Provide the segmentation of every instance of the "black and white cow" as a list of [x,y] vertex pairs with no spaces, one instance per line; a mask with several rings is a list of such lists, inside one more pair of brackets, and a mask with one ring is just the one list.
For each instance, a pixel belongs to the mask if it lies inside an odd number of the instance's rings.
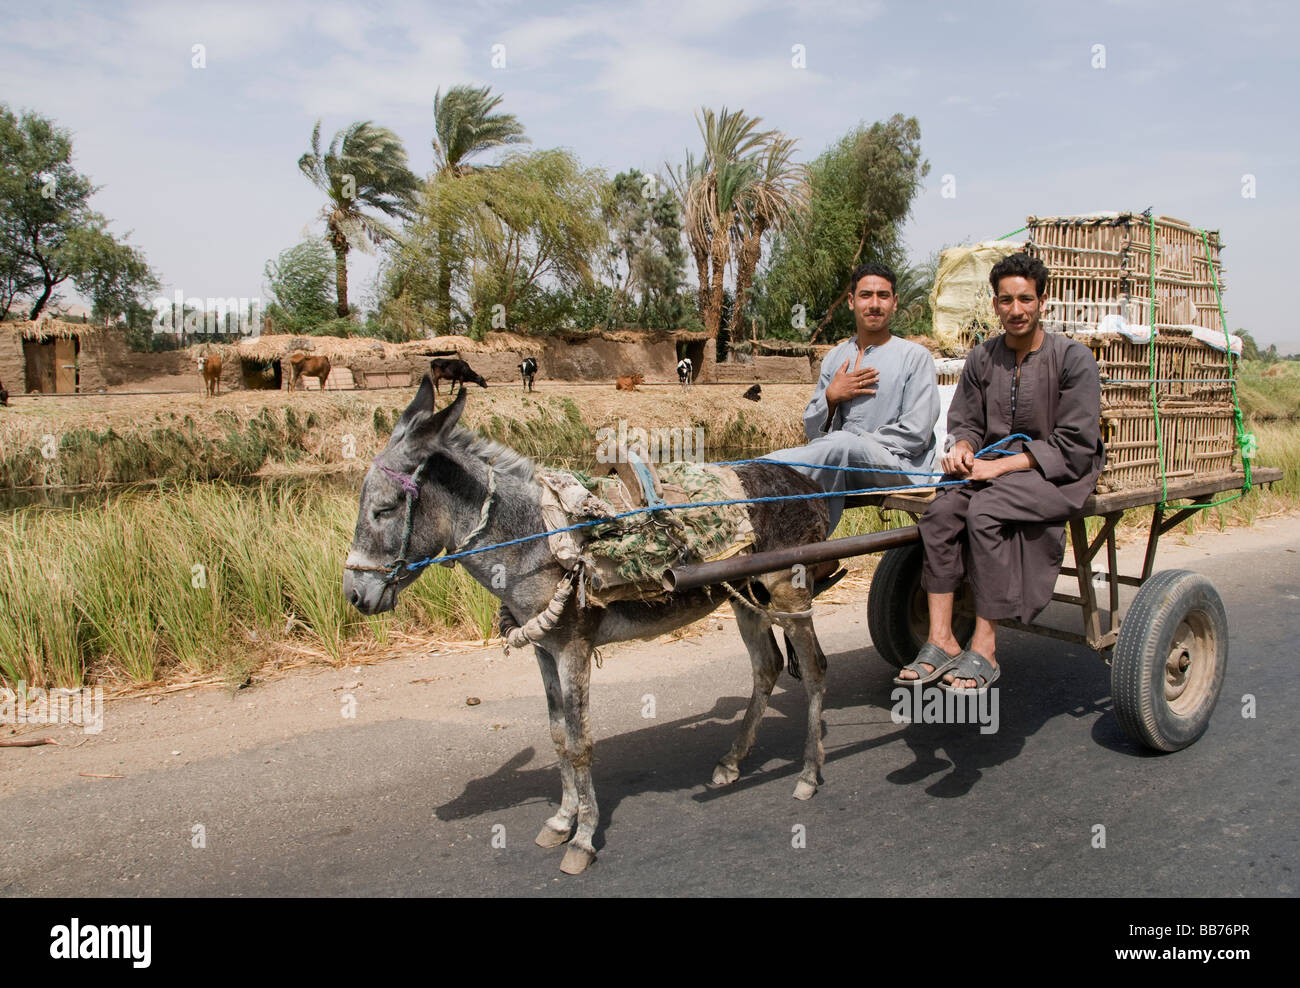
[[537,361],[531,357],[525,357],[518,367],[521,372],[523,382],[524,390],[531,392],[533,388],[534,379],[537,372]]
[[693,362],[688,358],[683,358],[677,365],[677,370],[679,381],[684,388],[689,388],[692,382]]

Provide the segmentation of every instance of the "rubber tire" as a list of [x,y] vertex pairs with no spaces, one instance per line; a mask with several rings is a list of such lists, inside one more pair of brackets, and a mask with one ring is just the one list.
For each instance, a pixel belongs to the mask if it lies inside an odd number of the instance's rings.
[[[920,542],[887,550],[882,556],[873,574],[868,599],[868,628],[872,643],[881,656],[893,666],[900,668],[914,661],[928,634],[928,609],[921,583],[923,548]],[[970,615],[957,614],[954,619],[954,632],[959,640],[965,643],[973,632],[974,622]]]
[[[1122,728],[1134,740],[1159,752],[1174,752],[1193,744],[1207,728],[1222,687],[1228,658],[1228,622],[1222,601],[1208,578],[1184,569],[1157,572],[1142,585],[1120,627],[1111,663],[1111,683],[1116,714]],[[1176,710],[1165,694],[1167,667],[1177,630],[1189,619],[1202,629],[1197,641],[1199,654],[1190,659],[1199,666],[1194,682],[1196,691]]]

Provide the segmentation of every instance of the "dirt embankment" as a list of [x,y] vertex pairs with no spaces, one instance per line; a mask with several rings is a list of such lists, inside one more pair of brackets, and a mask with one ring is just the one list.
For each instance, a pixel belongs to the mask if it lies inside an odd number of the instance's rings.
[[[259,472],[347,467],[364,463],[384,446],[393,424],[413,396],[413,388],[346,392],[235,391],[212,398],[197,394],[20,397],[0,413],[0,487],[54,486],[175,479],[237,478]],[[542,459],[585,460],[595,456],[599,430],[662,430],[664,439],[703,439],[702,457],[715,458],[743,448],[763,452],[803,442],[801,414],[810,392],[808,384],[765,384],[761,402],[745,400],[741,385],[697,386],[686,392],[676,385],[644,385],[635,393],[617,392],[612,386],[543,382],[532,395],[510,386],[471,387],[463,422]]]

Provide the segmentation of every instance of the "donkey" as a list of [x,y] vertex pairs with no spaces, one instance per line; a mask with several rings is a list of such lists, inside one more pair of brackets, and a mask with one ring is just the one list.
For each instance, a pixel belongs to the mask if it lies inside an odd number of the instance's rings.
[[[707,616],[729,597],[752,663],[753,691],[737,737],[712,774],[714,786],[736,781],[785,660],[771,630],[774,622],[786,631],[791,673],[801,672],[809,704],[803,767],[793,795],[802,801],[815,795],[824,758],[821,726],[826,662],[811,620],[811,592],[788,572],[768,574],[727,587],[684,590],[655,601],[632,600],[583,609],[572,597],[570,577],[541,538],[462,558],[466,572],[501,600],[501,623],[511,645],[532,644],[541,671],[562,783],[561,807],[542,826],[535,843],[545,848],[570,843],[560,868],[571,875],[584,871],[596,858],[594,838],[599,818],[591,771],[593,744],[588,718],[590,670],[593,650],[604,643],[655,637]],[[363,481],[354,540],[344,568],[343,591],[348,602],[367,615],[392,609],[400,592],[420,575],[402,562],[491,545],[545,531],[533,461],[506,447],[457,427],[468,394],[463,385],[453,403],[435,412],[433,388],[427,376]],[[829,522],[823,499],[749,504],[757,552],[824,540]],[[790,468],[775,464],[752,464],[736,468],[747,497],[818,493],[821,488]],[[491,578],[498,563],[512,576],[505,588]]]

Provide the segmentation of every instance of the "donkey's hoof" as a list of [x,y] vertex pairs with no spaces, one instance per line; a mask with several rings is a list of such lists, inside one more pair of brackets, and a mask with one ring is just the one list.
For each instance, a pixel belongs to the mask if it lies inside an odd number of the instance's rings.
[[802,779],[797,783],[793,796],[799,800],[807,800],[813,797],[817,791],[817,785]]
[[570,830],[558,831],[545,824],[535,839],[535,843],[539,846],[545,848],[557,847],[567,842],[570,838]]
[[726,786],[736,781],[739,777],[740,771],[738,766],[730,765],[724,762],[721,762],[715,767],[712,778],[712,784],[715,786]]
[[561,871],[570,875],[582,874],[597,858],[594,852],[574,845],[569,847],[561,863]]

